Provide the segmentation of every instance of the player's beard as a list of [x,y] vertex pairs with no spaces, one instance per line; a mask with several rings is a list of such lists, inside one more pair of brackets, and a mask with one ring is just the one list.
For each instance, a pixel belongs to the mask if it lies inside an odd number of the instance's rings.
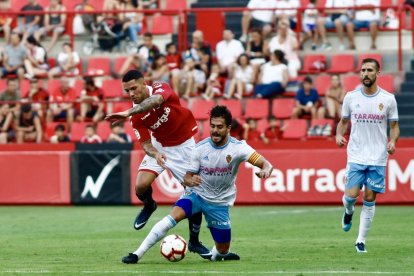
[[222,142],[225,138],[225,136],[223,136],[218,133],[212,133],[211,136],[211,138],[214,144],[218,145],[222,143]]
[[[369,88],[376,82],[376,78],[375,76],[372,80],[367,77],[365,78],[364,78],[362,82],[365,87]],[[369,82],[365,82],[365,80],[369,80]]]

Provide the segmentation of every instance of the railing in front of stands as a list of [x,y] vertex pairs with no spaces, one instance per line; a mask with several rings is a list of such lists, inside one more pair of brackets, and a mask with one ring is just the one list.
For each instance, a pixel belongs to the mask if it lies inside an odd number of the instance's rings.
[[[65,13],[67,16],[67,27],[66,34],[69,35],[71,43],[74,44],[75,40],[75,35],[72,29],[72,25],[75,15],[82,14],[89,14],[100,15],[109,13],[114,14],[132,12],[137,12],[142,13],[147,16],[159,15],[176,16],[178,17],[178,27],[177,31],[178,41],[178,47],[181,52],[188,48],[188,15],[203,12],[216,12],[221,14],[222,20],[225,20],[225,14],[233,12],[242,12],[248,10],[270,10],[274,11],[278,9],[249,9],[246,7],[227,7],[225,8],[195,8],[176,10],[171,9],[131,10],[116,11],[112,10],[79,11],[77,10],[69,9],[65,11],[55,11],[51,12],[43,11],[31,11],[19,12],[13,11],[0,11],[0,16],[4,15],[14,17],[26,15],[31,15],[58,14]],[[378,7],[382,11],[383,11],[389,8],[393,9],[396,13],[400,23],[397,29],[392,29],[398,32],[398,69],[402,72],[402,31],[407,25],[412,33],[412,48],[414,48],[414,18],[410,17],[411,22],[408,24],[401,24],[406,21],[406,12],[409,11],[412,15],[414,10],[411,6],[405,5],[396,6],[398,5],[382,5]],[[302,31],[302,13],[307,9],[304,7],[300,7],[295,9],[297,10],[297,27],[295,31],[298,38],[299,38]],[[317,7],[318,10],[322,11],[327,10],[332,8]],[[366,8],[354,7],[353,10],[367,9]],[[292,10],[296,8],[286,8],[286,10]]]

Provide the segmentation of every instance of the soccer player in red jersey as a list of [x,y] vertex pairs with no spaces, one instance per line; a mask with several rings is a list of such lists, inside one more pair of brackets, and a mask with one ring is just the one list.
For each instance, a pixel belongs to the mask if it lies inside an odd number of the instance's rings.
[[[193,136],[197,131],[197,124],[190,110],[181,106],[178,96],[168,84],[156,82],[151,86],[147,86],[142,73],[136,70],[130,70],[123,77],[122,81],[124,91],[128,93],[133,103],[133,107],[125,111],[106,115],[106,119],[112,121],[124,120],[130,117],[131,123],[146,155],[142,161],[138,171],[135,188],[137,197],[144,203],[144,207],[135,219],[134,228],[138,230],[144,227],[152,213],[156,210],[157,205],[152,196],[152,183],[167,167],[181,184],[190,163],[192,151],[196,145]],[[211,252],[198,239],[202,217],[200,212],[189,219],[190,238],[189,245],[189,250],[198,253],[202,258],[211,258]]]

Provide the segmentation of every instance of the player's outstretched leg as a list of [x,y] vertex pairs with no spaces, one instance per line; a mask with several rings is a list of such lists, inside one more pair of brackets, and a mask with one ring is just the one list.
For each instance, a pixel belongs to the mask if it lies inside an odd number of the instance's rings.
[[138,230],[144,227],[148,221],[153,212],[157,209],[157,205],[155,201],[153,200],[152,195],[152,187],[150,186],[144,193],[140,194],[137,193],[137,197],[144,203],[144,207],[143,208],[137,216],[134,222],[134,227],[137,231]]
[[240,260],[240,256],[235,253],[229,251],[225,254],[221,254],[217,249],[215,245],[211,251],[212,252],[211,261],[223,261],[236,260]]
[[211,258],[211,254],[210,250],[203,245],[199,240],[199,234],[201,226],[202,218],[202,213],[200,212],[193,215],[188,219],[189,223],[189,227],[190,237],[189,241],[188,246],[189,251],[195,253],[199,254],[202,258],[206,259],[210,259]]
[[360,218],[359,233],[356,243],[355,247],[357,252],[360,253],[367,253],[367,251],[365,247],[365,242],[366,236],[371,227],[372,222],[375,214],[375,201],[369,202],[364,200]]
[[354,208],[357,198],[353,198],[346,195],[343,195],[342,201],[345,208],[344,213],[342,217],[342,229],[346,232],[350,230],[352,226],[352,217],[354,212]]

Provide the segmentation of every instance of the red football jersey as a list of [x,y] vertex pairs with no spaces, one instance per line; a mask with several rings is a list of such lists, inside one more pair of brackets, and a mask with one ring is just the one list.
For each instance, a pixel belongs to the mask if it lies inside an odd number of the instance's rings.
[[171,88],[168,84],[156,82],[151,86],[147,86],[151,95],[161,95],[165,101],[159,106],[161,107],[149,111],[131,116],[131,123],[137,136],[138,140],[142,142],[150,139],[150,131],[159,143],[166,147],[180,145],[197,133],[197,124],[190,110],[181,106],[179,98],[175,92]]

